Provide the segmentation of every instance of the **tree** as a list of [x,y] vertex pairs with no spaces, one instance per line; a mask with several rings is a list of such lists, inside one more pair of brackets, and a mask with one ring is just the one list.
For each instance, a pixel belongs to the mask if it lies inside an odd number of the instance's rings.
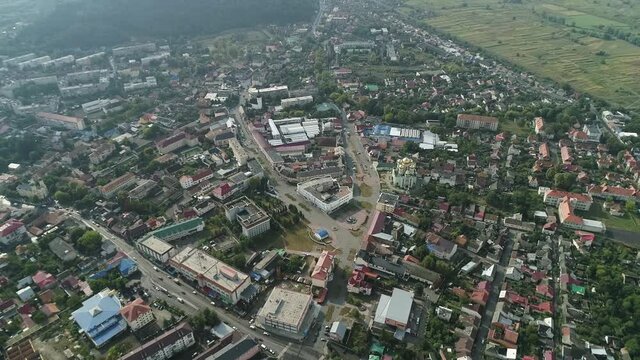
[[627,200],[627,201],[625,204],[625,210],[630,214],[632,214],[636,212],[636,205],[634,201],[632,200]]
[[78,250],[84,254],[94,254],[98,252],[101,246],[102,242],[102,237],[97,231],[91,230],[86,232],[79,238],[77,243],[78,247]]
[[39,311],[34,312],[31,317],[33,321],[37,323],[38,324],[42,324],[46,322],[47,318],[47,317],[41,310],[37,310]]

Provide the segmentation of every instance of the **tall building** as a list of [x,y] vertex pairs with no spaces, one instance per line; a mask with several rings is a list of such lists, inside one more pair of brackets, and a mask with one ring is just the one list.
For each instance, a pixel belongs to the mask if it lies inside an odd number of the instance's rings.
[[393,169],[392,174],[392,178],[394,186],[399,187],[405,189],[409,189],[415,186],[417,181],[416,164],[414,160],[406,157],[397,161],[396,168]]
[[498,127],[499,122],[497,118],[493,117],[476,115],[468,114],[459,114],[457,117],[457,121],[456,126],[458,127],[471,129],[482,130],[487,130],[496,131]]

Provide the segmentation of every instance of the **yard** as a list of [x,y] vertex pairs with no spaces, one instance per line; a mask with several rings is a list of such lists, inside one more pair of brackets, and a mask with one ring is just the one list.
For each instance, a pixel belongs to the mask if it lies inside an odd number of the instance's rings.
[[599,220],[604,222],[607,228],[617,229],[640,233],[640,220],[637,215],[632,215],[627,213],[621,217],[613,216],[602,209],[602,202],[598,201],[593,203],[589,211],[583,216],[595,220]]

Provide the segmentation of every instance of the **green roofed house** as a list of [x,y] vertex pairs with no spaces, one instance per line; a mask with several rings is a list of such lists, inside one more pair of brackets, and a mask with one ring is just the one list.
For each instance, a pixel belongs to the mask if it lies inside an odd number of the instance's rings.
[[571,292],[575,294],[581,295],[585,295],[586,290],[584,286],[576,285],[577,284],[572,284],[571,287]]
[[161,240],[166,241],[173,241],[203,230],[204,228],[204,220],[198,217],[163,227],[152,232],[150,234]]

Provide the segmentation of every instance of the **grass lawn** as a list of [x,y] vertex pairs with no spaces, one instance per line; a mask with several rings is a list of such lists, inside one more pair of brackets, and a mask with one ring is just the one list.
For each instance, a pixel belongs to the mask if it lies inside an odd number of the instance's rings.
[[[501,0],[479,0],[472,2],[464,0],[405,0],[405,6],[432,14],[423,20],[426,24],[482,48],[495,55],[523,67],[541,77],[552,79],[562,84],[567,83],[576,89],[619,105],[640,107],[636,97],[640,90],[640,74],[637,70],[640,63],[640,47],[622,40],[605,40],[581,34],[577,30],[597,31],[601,27],[610,26],[639,33],[634,27],[640,14],[640,8],[619,0],[595,3],[579,0],[543,0],[539,2],[507,3]],[[543,13],[564,18],[564,24],[550,22],[543,17]],[[595,55],[600,51],[606,52],[606,56]]]
[[[593,203],[589,211],[583,216],[595,220],[603,221],[608,228],[612,228],[635,232],[640,232],[640,219],[635,215],[625,214],[624,216],[620,217],[613,216],[606,212],[602,208],[602,202],[597,201]],[[576,213],[582,213],[581,211]]]
[[315,247],[319,245],[314,242],[310,239],[311,234],[310,233],[311,230],[305,225],[299,225],[292,229],[287,229],[283,231],[280,235],[281,240],[285,247],[290,250],[299,251],[312,251]]
[[333,305],[328,305],[327,308],[326,316],[325,317],[325,321],[329,322],[330,321],[332,320],[333,312],[334,314],[335,306]]
[[368,184],[364,183],[360,183],[358,186],[360,190],[361,196],[365,197],[369,197],[371,196],[373,192],[371,187]]
[[500,121],[499,126],[501,131],[509,132],[509,133],[517,135],[519,137],[524,137],[528,136],[530,132],[531,132],[529,128],[525,127],[520,127],[516,122],[507,120],[502,120],[504,121]]

